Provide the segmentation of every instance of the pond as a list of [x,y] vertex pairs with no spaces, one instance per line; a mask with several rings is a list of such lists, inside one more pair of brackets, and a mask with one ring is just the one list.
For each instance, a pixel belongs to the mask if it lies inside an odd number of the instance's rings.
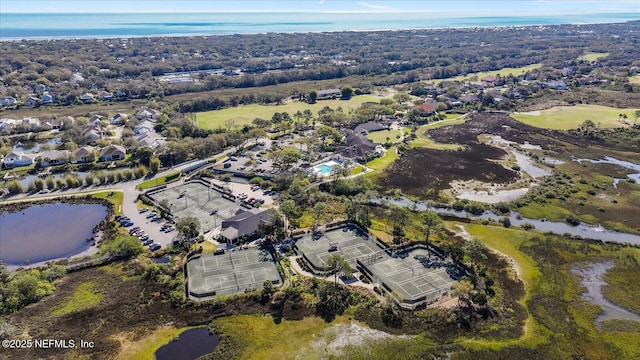
[[605,298],[601,291],[601,287],[607,283],[601,277],[615,265],[611,260],[610,262],[580,264],[577,266],[572,267],[572,272],[581,276],[581,284],[588,289],[582,296],[586,301],[593,303],[602,307],[603,312],[598,315],[595,320],[596,324],[600,325],[602,321],[613,319],[640,321],[640,316],[612,303]]
[[[579,158],[574,158],[574,162],[575,161],[579,163],[586,162],[590,162],[596,164],[611,164],[619,166],[633,171],[637,171],[638,173],[627,174],[627,178],[635,180],[636,183],[640,183],[640,165],[626,161],[621,160],[608,156],[604,156],[604,158],[598,160]],[[616,188],[618,183],[621,179],[614,179],[613,183]]]
[[92,245],[93,241],[86,241],[93,237],[93,230],[107,215],[107,209],[104,205],[96,204],[70,204],[56,203],[58,204],[35,205],[23,210],[14,212],[5,212],[0,215],[0,259],[7,265],[21,266],[26,263],[35,263],[74,256],[86,250]]
[[[83,172],[69,172],[67,173],[63,173],[51,174],[50,176],[54,179],[60,179],[65,180],[65,177],[70,174],[76,176],[77,176],[84,180],[88,174],[89,173]],[[18,181],[26,188],[28,187],[30,183],[34,181],[39,176],[35,175],[28,175]],[[43,179],[44,180],[45,179],[41,177],[41,179]]]
[[207,328],[196,328],[194,329],[186,330],[179,335],[178,339],[167,344],[158,349],[155,353],[155,360],[172,360],[176,359],[187,360],[196,359],[202,356],[213,352],[219,343],[218,337],[214,334],[210,334]]
[[13,151],[28,154],[35,153],[39,152],[42,145],[46,144],[50,145],[55,146],[62,144],[62,138],[54,138],[42,143],[29,142],[25,143],[20,143],[20,142],[13,147]]

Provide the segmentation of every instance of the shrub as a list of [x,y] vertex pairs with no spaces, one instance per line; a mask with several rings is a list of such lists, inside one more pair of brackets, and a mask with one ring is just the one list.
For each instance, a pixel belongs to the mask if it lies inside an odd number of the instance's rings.
[[523,230],[527,230],[527,231],[535,229],[535,226],[533,224],[526,222],[524,224],[523,222],[520,226]]
[[569,224],[575,226],[579,225],[581,221],[580,220],[575,214],[571,214],[564,220]]

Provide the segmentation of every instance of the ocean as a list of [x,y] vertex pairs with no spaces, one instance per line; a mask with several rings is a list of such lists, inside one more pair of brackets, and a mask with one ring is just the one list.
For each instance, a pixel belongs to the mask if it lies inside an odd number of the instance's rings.
[[233,34],[354,31],[449,28],[573,24],[614,23],[640,19],[640,13],[618,13],[563,15],[479,16],[464,16],[454,13],[318,13],[265,12],[261,13],[193,13],[103,14],[0,14],[0,40],[38,39],[94,38],[160,36],[217,35]]

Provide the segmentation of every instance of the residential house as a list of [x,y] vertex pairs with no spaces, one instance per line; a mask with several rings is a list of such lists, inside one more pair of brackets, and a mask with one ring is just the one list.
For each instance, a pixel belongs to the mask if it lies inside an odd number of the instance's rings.
[[336,88],[332,88],[330,89],[318,90],[317,93],[317,98],[318,100],[329,99],[333,99],[338,98],[342,96],[340,89]]
[[72,78],[71,82],[74,83],[81,82],[85,81],[85,80],[81,73],[74,73],[72,77]]
[[162,114],[160,111],[153,109],[147,109],[149,108],[141,110],[137,114],[137,118],[142,121],[143,120],[148,120],[152,121],[160,119],[160,118]]
[[51,166],[64,164],[69,161],[70,153],[68,150],[52,150],[50,151],[46,151],[39,154],[41,166]]
[[110,145],[103,148],[100,152],[100,156],[101,160],[105,161],[122,160],[126,157],[126,150],[123,146],[117,145]]
[[113,99],[113,94],[109,92],[105,91],[100,91],[97,96],[98,100],[103,101],[112,101]]
[[142,134],[134,137],[137,142],[142,146],[147,146],[153,149],[166,144],[165,138],[158,134],[154,132],[146,132]]
[[422,116],[425,116],[433,114],[435,111],[435,107],[431,105],[429,105],[425,103],[426,104],[422,104],[414,106],[413,109],[418,111]]
[[28,166],[34,163],[34,159],[38,156],[35,154],[25,154],[17,152],[11,152],[6,155],[2,161],[3,168],[12,168],[24,166]]
[[152,122],[148,120],[145,120],[140,123],[134,128],[134,132],[136,135],[140,135],[145,133],[148,132],[154,132],[155,127],[155,123]]
[[354,130],[355,133],[361,134],[365,135],[371,132],[379,131],[385,129],[385,127],[378,123],[376,122],[371,121],[361,124],[359,124]]
[[102,121],[102,116],[96,114],[89,118],[88,125],[91,126],[100,126]]
[[80,100],[84,103],[89,103],[94,101],[95,99],[94,95],[90,93],[84,93],[80,98]]
[[220,233],[221,240],[229,243],[233,243],[242,238],[249,239],[259,234],[261,225],[269,224],[272,220],[275,214],[275,209],[262,210],[257,208],[253,208],[246,211],[241,212],[226,220],[222,221],[222,229]]
[[100,128],[101,127],[92,126],[88,126],[84,128],[82,136],[89,142],[87,143],[93,143],[102,138],[102,132]]
[[8,118],[2,118],[4,119],[0,119],[0,131],[5,132],[10,132],[17,122],[17,120]]
[[53,103],[53,97],[52,95],[48,93],[44,93],[42,97],[42,104],[45,105],[52,105]]
[[90,146],[84,146],[79,148],[72,153],[71,160],[72,163],[89,163],[95,161],[96,152],[94,147]]
[[39,125],[40,127],[40,121],[38,118],[26,117],[22,119],[21,124],[31,131],[35,130]]
[[127,122],[128,118],[128,116],[127,114],[117,113],[110,119],[110,124],[115,125],[121,125]]
[[43,93],[51,91],[49,90],[51,89],[47,86],[43,84],[39,83],[40,84],[37,84],[34,90],[36,90],[34,91],[41,94]]
[[24,106],[34,108],[40,106],[41,103],[39,99],[33,96],[29,96],[24,102]]
[[9,97],[0,98],[0,106],[3,107],[9,107],[13,106],[17,104],[17,100],[13,97],[9,96]]
[[476,103],[480,100],[479,99],[476,95],[470,94],[466,94],[461,96],[460,96],[459,100],[464,103]]
[[559,90],[563,91],[564,90],[568,90],[568,88],[564,81],[558,80],[551,80],[553,81],[542,82],[540,83],[541,87],[546,88],[548,88],[554,90]]

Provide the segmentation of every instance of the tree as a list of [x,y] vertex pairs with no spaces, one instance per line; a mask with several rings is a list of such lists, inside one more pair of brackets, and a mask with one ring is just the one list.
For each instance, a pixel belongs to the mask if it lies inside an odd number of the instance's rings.
[[481,259],[486,259],[484,252],[486,248],[485,244],[481,241],[477,239],[473,239],[468,241],[464,244],[464,252],[473,262],[477,262]]
[[334,275],[334,281],[336,289],[338,284],[337,282],[337,278],[339,275],[347,277],[352,277],[352,272],[351,267],[348,261],[342,256],[338,254],[334,254],[328,257],[326,268],[328,273]]
[[149,166],[151,173],[156,173],[159,171],[161,163],[159,158],[155,156],[151,158],[149,162]]
[[353,93],[353,89],[351,87],[345,86],[340,89],[341,93],[341,99],[347,100],[351,99]]
[[315,103],[317,99],[318,94],[317,91],[313,90],[311,92],[310,90],[309,97],[310,103]]
[[19,181],[15,180],[8,181],[5,186],[8,190],[10,194],[18,194],[24,192],[25,188],[24,187]]
[[187,216],[179,219],[176,223],[176,228],[180,234],[189,240],[196,238],[199,234],[200,226],[200,221],[195,217],[191,216]]
[[326,204],[322,202],[319,202],[314,205],[312,213],[313,213],[314,222],[313,226],[315,230],[319,226],[319,222],[322,217],[324,216],[326,209]]
[[102,251],[113,256],[129,257],[133,257],[141,253],[144,249],[141,243],[137,237],[125,235],[118,236],[112,241],[104,245]]
[[438,234],[444,229],[444,224],[441,218],[434,212],[424,212],[422,215],[422,223],[423,229],[425,233],[425,238],[426,242],[429,242],[430,236],[432,234]]

